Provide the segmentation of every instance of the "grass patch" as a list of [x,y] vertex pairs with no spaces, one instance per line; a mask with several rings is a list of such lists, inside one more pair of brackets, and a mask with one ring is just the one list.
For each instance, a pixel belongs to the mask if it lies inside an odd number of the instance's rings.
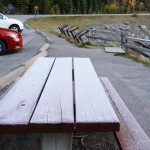
[[146,58],[145,59],[141,58],[139,53],[131,50],[129,50],[126,54],[127,57],[132,59],[143,64],[148,67],[150,67],[150,59]]
[[[64,25],[64,24],[68,24],[70,26],[79,26],[81,30],[82,29],[85,29],[94,26],[100,26],[104,27],[105,24],[119,23],[119,22],[121,23],[125,21],[126,21],[137,24],[142,24],[146,25],[150,30],[150,25],[149,16],[140,16],[136,17],[130,16],[60,16],[56,17],[52,17],[38,18],[36,20],[33,18],[27,20],[26,23],[30,26],[35,29],[40,30],[47,33],[58,35],[57,31],[58,27]],[[146,66],[150,67],[150,60],[146,60],[141,58],[137,53],[133,51],[129,51],[129,52],[122,56],[125,56],[129,58],[131,58],[136,61],[139,62],[143,63]],[[63,35],[60,35],[58,36],[64,38],[70,42],[75,44],[80,47],[85,47],[87,48],[91,46],[97,46],[102,47],[107,45],[105,44],[98,44],[91,41],[91,42],[84,43],[87,45],[84,45],[75,41],[71,38],[69,38]],[[111,44],[113,45],[108,45],[113,47],[117,45],[115,45]]]
[[149,16],[140,16],[137,18],[138,17],[128,16],[61,16],[57,17],[53,17],[37,18],[36,20],[33,18],[27,20],[26,23],[30,26],[35,29],[38,29],[44,32],[50,33],[48,32],[56,31],[56,29],[60,26],[65,25],[63,24],[67,24],[70,26],[78,26],[85,29],[86,27],[95,26],[99,25],[104,26],[104,24],[115,23],[127,21],[132,22],[134,22],[139,24],[144,23],[149,29],[150,27],[150,25]]
[[125,54],[122,54],[118,53],[114,55],[117,56],[124,56],[132,59],[137,62],[139,62],[143,64],[147,67],[150,67],[150,59],[146,58],[145,59],[141,58],[140,54],[139,53],[132,50],[128,50]]

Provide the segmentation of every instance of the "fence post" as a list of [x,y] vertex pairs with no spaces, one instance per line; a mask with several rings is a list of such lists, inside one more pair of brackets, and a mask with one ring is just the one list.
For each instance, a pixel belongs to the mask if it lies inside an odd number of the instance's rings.
[[123,45],[123,34],[122,33],[120,34],[121,38],[121,48]]
[[[128,40],[123,33],[122,31],[121,34],[121,47],[125,46],[125,50],[127,54],[128,49],[126,45],[128,42]],[[125,42],[124,40],[125,38]],[[125,43],[125,44],[124,45],[124,43]]]
[[[126,49],[126,54],[128,50],[128,49],[127,45],[126,47],[125,45]],[[125,40],[126,44],[128,43],[128,39]]]
[[[89,29],[89,31],[88,36],[92,35],[91,34]],[[90,42],[90,38],[88,38],[88,44]]]

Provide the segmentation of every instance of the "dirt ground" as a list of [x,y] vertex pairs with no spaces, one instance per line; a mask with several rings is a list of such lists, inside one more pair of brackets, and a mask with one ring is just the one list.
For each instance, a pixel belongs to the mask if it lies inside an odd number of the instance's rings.
[[[72,150],[119,150],[119,148],[113,134],[111,133],[86,133],[86,134],[79,133],[74,135],[73,136]],[[42,135],[40,134],[21,134],[19,135],[5,135],[3,139],[1,139],[0,144],[0,150],[41,150],[41,145],[40,140]]]
[[73,150],[119,150],[119,147],[113,134],[111,133],[88,133],[86,134],[82,134],[74,135],[73,142]]

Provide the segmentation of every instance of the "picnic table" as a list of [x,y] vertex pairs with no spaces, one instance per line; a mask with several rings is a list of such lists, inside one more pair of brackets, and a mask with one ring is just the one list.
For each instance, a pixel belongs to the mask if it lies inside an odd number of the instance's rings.
[[99,79],[89,58],[39,58],[23,76],[19,79],[16,82],[3,96],[0,101],[0,134],[19,133],[43,133],[42,144],[42,149],[58,149],[64,150],[71,149],[72,133],[81,132],[112,132],[119,131],[120,124],[118,119],[111,104],[102,84]]

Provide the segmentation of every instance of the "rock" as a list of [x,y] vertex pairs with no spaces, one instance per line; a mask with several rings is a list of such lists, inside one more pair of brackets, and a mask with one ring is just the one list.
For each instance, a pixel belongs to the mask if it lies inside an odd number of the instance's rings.
[[137,27],[134,29],[137,31],[141,30]]
[[122,32],[117,28],[115,31],[115,32],[120,33]]
[[119,27],[119,29],[125,31],[129,31],[130,30],[130,26],[127,26],[123,25]]
[[143,29],[147,29],[148,28],[144,25],[139,25],[139,27]]
[[94,32],[92,32],[92,35],[96,35],[96,33]]
[[111,30],[110,29],[109,25],[105,25],[105,29],[107,30]]
[[136,37],[135,33],[131,33],[132,38],[133,37]]
[[130,25],[131,24],[127,21],[124,21],[125,26],[126,25]]
[[144,34],[144,39],[149,40],[149,36],[145,35]]

